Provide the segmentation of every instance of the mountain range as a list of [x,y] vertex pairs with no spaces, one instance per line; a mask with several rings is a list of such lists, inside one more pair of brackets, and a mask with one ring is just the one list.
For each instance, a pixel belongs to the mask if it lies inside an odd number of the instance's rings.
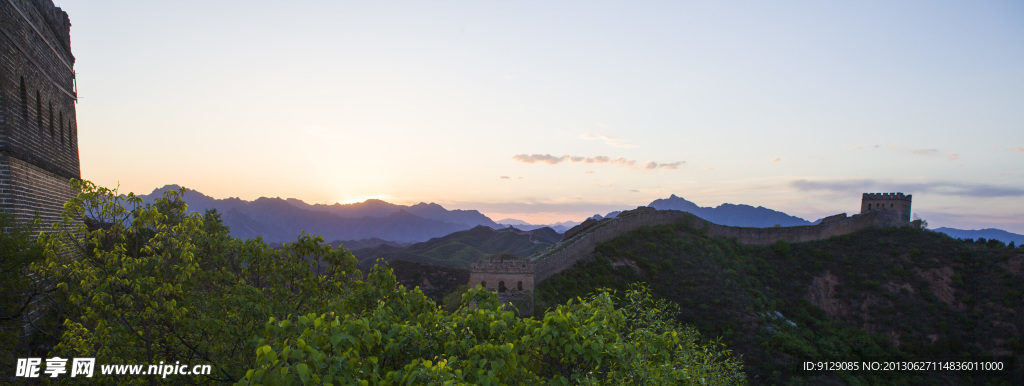
[[944,233],[954,238],[961,239],[970,239],[975,240],[981,238],[989,240],[998,240],[1008,244],[1012,242],[1019,246],[1024,245],[1024,235],[1017,234],[998,229],[991,228],[976,230],[965,230],[943,227],[932,229],[937,232]]
[[511,227],[500,229],[494,229],[484,226],[479,226],[408,246],[385,245],[357,248],[344,244],[357,258],[364,269],[371,267],[376,260],[380,258],[390,262],[401,260],[467,269],[472,261],[499,253],[509,253],[519,257],[525,257],[547,248],[561,240],[561,235],[550,228],[546,227],[526,231]]
[[717,224],[742,227],[761,227],[813,225],[813,223],[801,218],[759,206],[755,207],[748,205],[738,205],[726,203],[722,204],[717,207],[701,207],[692,202],[673,194],[669,198],[653,200],[649,206],[659,210],[677,210],[691,213],[701,218]]
[[582,222],[570,221],[566,221],[550,224],[532,224],[522,220],[507,218],[506,219],[498,220],[497,223],[503,226],[511,226],[521,230],[528,231],[543,228],[550,228],[558,233],[563,233]]
[[[538,225],[515,219],[503,219],[496,222],[476,210],[449,210],[435,203],[421,203],[413,205],[400,205],[374,199],[352,204],[309,204],[300,200],[261,197],[251,202],[237,198],[215,199],[194,190],[188,190],[183,197],[191,212],[216,209],[235,238],[253,238],[262,236],[265,241],[273,243],[291,242],[303,231],[320,236],[329,241],[343,240],[346,245],[355,244],[354,240],[378,240],[369,246],[390,242],[405,244],[422,242],[479,226],[501,229],[513,226],[522,232],[548,227],[558,233],[563,233],[580,222],[568,221],[554,224]],[[765,207],[725,203],[715,207],[702,207],[674,194],[667,198],[654,200],[648,206],[661,210],[671,209],[693,213],[699,217],[717,224],[744,227],[763,227],[812,225],[821,220],[813,222]],[[958,238],[982,238],[1024,244],[1024,236],[997,229],[965,230],[942,227],[934,230]],[[141,197],[146,202],[151,202],[169,190],[180,190],[179,185],[167,185]],[[603,216],[596,215],[591,218],[615,217],[618,211]]]
[[[325,205],[321,204],[309,204],[300,200],[262,197],[250,202],[237,198],[215,199],[194,190],[188,190],[182,198],[188,204],[189,212],[202,212],[209,209],[215,209],[220,213],[225,224],[230,228],[232,236],[239,238],[254,238],[260,236],[267,242],[292,242],[302,231],[321,236],[326,240],[353,240],[377,238],[389,241],[408,243],[424,241],[481,225],[496,228],[500,226],[476,210],[448,210],[435,203],[421,203],[409,206],[393,204],[378,200],[368,200],[362,203]],[[169,190],[179,190],[181,186],[167,185],[147,195],[139,195],[146,202],[152,202]]]

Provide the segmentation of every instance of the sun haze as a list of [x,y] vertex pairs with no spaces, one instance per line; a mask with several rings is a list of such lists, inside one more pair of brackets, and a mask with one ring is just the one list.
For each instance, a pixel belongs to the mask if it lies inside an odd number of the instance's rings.
[[707,207],[725,202],[761,205],[813,220],[833,213],[858,211],[861,192],[905,192],[915,195],[914,210],[934,225],[963,228],[996,227],[1024,234],[1024,27],[1021,2],[916,1],[727,3],[717,2],[342,2],[58,0],[54,2],[70,14],[79,100],[77,105],[82,176],[97,183],[143,194],[166,184],[179,184],[218,198],[294,197],[311,203],[355,202],[374,197],[401,204],[436,202],[448,208],[477,209],[496,219],[510,217],[530,221],[579,220],[590,214],[626,209],[676,194]]

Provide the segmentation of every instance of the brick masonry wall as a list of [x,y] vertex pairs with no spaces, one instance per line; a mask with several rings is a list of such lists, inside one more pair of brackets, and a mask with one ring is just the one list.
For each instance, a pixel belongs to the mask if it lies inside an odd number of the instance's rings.
[[37,214],[42,218],[44,225],[59,221],[64,204],[76,194],[72,189],[69,180],[16,158],[0,155],[0,206],[20,221],[32,221]]
[[508,291],[518,291],[518,283],[522,282],[523,291],[532,291],[534,288],[534,274],[512,273],[482,272],[471,272],[470,281],[470,285],[474,287],[477,285],[484,285],[484,288],[493,291],[498,291],[500,282],[504,282]]
[[534,273],[532,264],[528,261],[521,259],[510,259],[493,258],[475,261],[471,264],[470,273],[470,286],[483,285],[485,289],[495,291],[499,290],[499,283],[504,281],[507,291],[519,291],[520,281],[522,286],[522,291],[532,291],[534,287]]
[[64,202],[71,197],[70,178],[81,178],[79,161],[75,104],[76,100],[73,65],[75,60],[70,49],[70,22],[66,13],[54,6],[51,0],[0,0],[0,207],[22,220],[29,220],[37,212],[48,222],[58,219]]
[[[533,294],[535,277],[532,262],[523,259],[492,258],[474,261],[471,265],[469,286],[474,287],[481,285],[487,290],[498,292],[499,301],[503,304],[512,304],[519,312],[520,316],[528,316],[533,314]],[[505,286],[505,291],[499,291],[502,281]]]

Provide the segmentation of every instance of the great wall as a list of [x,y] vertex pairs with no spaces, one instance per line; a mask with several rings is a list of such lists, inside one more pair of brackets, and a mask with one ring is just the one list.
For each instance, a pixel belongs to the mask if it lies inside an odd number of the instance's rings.
[[545,250],[524,259],[513,259],[502,257],[478,260],[470,265],[470,286],[480,285],[486,289],[497,292],[503,303],[512,302],[521,314],[528,315],[533,313],[532,293],[535,286],[557,273],[569,268],[579,261],[590,258],[598,245],[645,226],[683,224],[690,228],[704,233],[709,237],[732,238],[741,243],[753,245],[769,245],[778,241],[801,242],[825,239],[870,228],[909,226],[912,195],[900,193],[863,193],[861,213],[851,216],[844,213],[826,217],[817,225],[767,228],[749,228],[725,226],[712,223],[687,212],[642,207],[624,212],[613,218],[606,218],[599,221],[589,220],[565,232],[562,241]]

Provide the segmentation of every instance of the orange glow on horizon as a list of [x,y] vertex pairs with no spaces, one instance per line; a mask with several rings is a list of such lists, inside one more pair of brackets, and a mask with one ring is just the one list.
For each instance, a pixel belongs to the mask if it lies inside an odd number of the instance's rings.
[[392,196],[385,194],[379,194],[375,195],[361,195],[352,197],[345,199],[341,199],[333,201],[326,201],[322,203],[326,204],[331,205],[335,203],[343,205],[347,205],[361,203],[372,199],[376,200],[380,200],[388,202],[392,202],[391,201]]

